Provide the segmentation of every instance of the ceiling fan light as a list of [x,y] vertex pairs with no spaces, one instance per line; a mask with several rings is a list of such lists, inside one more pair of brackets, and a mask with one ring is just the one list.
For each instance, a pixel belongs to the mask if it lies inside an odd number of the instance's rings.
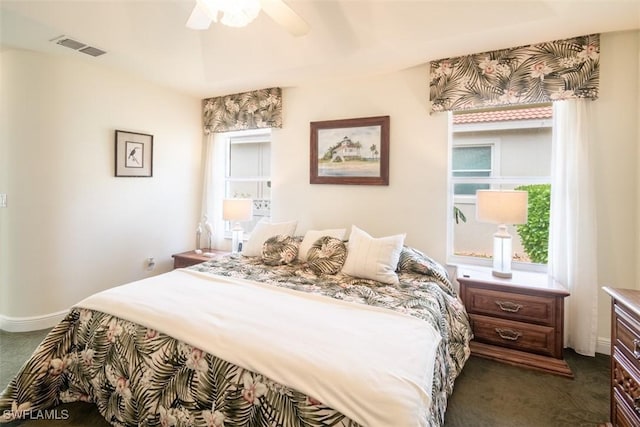
[[196,9],[198,9],[205,13],[212,22],[218,22],[218,14],[222,12],[221,7],[221,3],[225,3],[220,0],[196,0]]
[[228,26],[235,27],[243,27],[247,25],[257,17],[261,9],[260,0],[217,0],[217,6],[222,13],[221,23]]

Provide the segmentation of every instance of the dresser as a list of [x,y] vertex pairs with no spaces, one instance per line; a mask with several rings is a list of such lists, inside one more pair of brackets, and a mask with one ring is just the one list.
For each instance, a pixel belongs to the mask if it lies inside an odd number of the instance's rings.
[[514,271],[512,278],[506,279],[493,276],[489,267],[457,267],[456,278],[459,284],[461,298],[469,315],[474,337],[471,343],[471,354],[478,356],[510,364],[573,378],[573,373],[563,357],[564,299],[570,294],[563,286],[551,280],[544,274],[528,272]]
[[640,426],[640,291],[635,290],[610,288],[604,287],[604,291],[612,297],[611,340],[611,421],[614,426]]

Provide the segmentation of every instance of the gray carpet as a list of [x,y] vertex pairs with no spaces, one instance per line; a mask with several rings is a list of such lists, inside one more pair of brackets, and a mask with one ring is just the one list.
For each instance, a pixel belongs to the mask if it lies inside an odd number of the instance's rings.
[[[600,354],[593,358],[581,356],[569,350],[564,354],[575,375],[573,380],[511,366],[475,357],[470,358],[458,379],[447,409],[445,427],[556,427],[596,426],[607,421],[609,416],[609,357]],[[23,333],[8,333],[0,330],[0,390],[4,388],[48,331]],[[76,403],[57,406],[55,414],[65,420],[41,420],[17,421],[5,425],[13,427],[109,426],[107,422],[102,418],[94,405],[85,403]]]

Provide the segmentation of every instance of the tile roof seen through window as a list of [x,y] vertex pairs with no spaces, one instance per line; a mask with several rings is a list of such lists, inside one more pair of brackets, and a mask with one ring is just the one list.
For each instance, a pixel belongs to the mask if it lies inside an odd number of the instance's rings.
[[549,119],[552,118],[552,106],[544,106],[542,107],[527,108],[493,111],[486,111],[469,113],[453,114],[453,124],[455,124],[510,121],[521,120]]

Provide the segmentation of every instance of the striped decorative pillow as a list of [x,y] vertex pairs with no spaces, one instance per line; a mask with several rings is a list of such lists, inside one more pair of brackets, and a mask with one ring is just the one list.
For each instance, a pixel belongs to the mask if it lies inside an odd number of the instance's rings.
[[374,280],[382,283],[394,285],[399,284],[399,279],[396,273],[396,270],[402,249],[404,244],[405,234],[374,238],[354,225],[349,237],[347,258],[343,267],[342,272],[351,276]]
[[341,239],[329,236],[323,236],[315,241],[307,253],[307,265],[312,271],[318,275],[327,274],[335,274],[339,272],[344,264],[347,254],[346,246]]

